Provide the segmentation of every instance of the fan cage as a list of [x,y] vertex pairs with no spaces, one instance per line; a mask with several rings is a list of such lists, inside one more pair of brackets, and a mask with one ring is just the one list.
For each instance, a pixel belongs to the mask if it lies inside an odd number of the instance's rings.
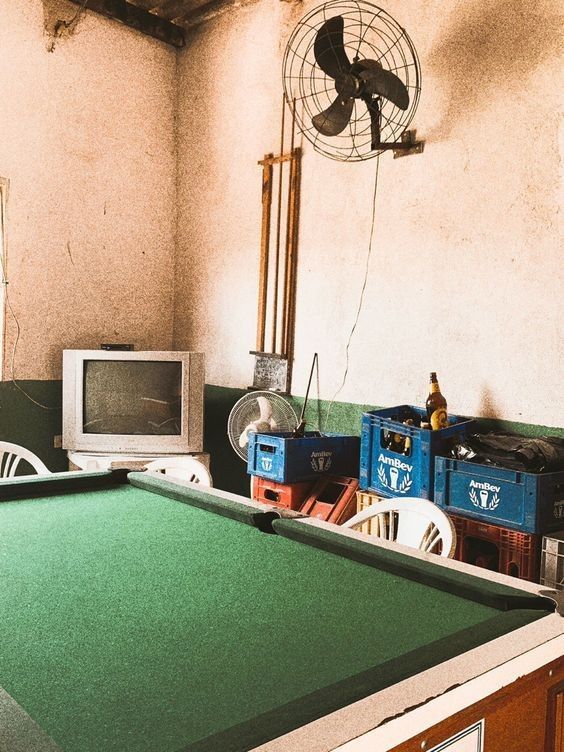
[[341,15],[344,21],[343,39],[345,50],[351,62],[356,58],[374,60],[399,77],[409,92],[409,104],[405,112],[388,100],[381,98],[381,142],[397,143],[413,118],[420,98],[421,76],[419,60],[413,44],[406,31],[384,10],[364,0],[332,0],[314,9],[300,21],[288,40],[283,59],[283,76],[284,96],[298,126],[317,152],[339,161],[361,161],[380,155],[384,149],[372,149],[371,118],[365,103],[355,98],[352,116],[345,130],[337,136],[324,136],[316,130],[312,123],[313,116],[327,109],[337,96],[333,79],[324,73],[316,64],[314,54],[315,37],[321,26],[330,18]]
[[276,393],[263,391],[254,391],[245,395],[236,402],[231,411],[228,420],[227,432],[232,448],[242,459],[247,460],[247,446],[243,447],[239,446],[239,438],[246,426],[260,418],[260,409],[257,397],[265,397],[271,405],[272,417],[277,426],[276,431],[290,431],[295,429],[299,419],[291,403]]

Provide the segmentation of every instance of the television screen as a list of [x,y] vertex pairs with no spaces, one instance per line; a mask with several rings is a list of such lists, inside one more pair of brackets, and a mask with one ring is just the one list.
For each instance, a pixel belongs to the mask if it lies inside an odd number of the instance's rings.
[[147,351],[79,350],[63,350],[63,448],[73,452],[84,452],[155,455],[203,452],[204,358],[202,353],[183,351]]
[[151,435],[181,435],[182,363],[173,361],[158,362],[122,360],[85,360],[83,368],[83,432],[90,434]]

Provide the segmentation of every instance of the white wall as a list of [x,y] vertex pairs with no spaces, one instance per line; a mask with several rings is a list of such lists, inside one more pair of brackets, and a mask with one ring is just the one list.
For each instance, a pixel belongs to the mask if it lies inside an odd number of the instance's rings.
[[[437,371],[451,411],[554,426],[564,425],[562,294],[564,287],[557,218],[559,197],[558,98],[563,85],[557,47],[562,19],[556,1],[496,0],[404,3],[389,0],[384,7],[409,33],[419,53],[423,77],[421,102],[412,125],[425,143],[425,153],[394,161],[390,153],[380,157],[375,226],[364,305],[350,348],[349,373],[339,401],[379,404],[421,403],[425,397],[429,370]],[[208,383],[240,387],[251,383],[255,337],[261,206],[261,172],[257,162],[266,152],[278,151],[282,94],[281,61],[286,41],[299,18],[317,3],[291,4],[264,0],[203,26],[179,57],[179,223],[176,289],[175,345],[206,351]],[[294,393],[304,394],[313,352],[320,356],[322,398],[331,399],[341,382],[345,367],[345,348],[357,309],[368,251],[376,161],[343,165],[316,154],[307,141],[304,146],[300,231]]]
[[[42,0],[0,0],[0,176],[10,179],[8,258],[9,298],[21,330],[15,358],[15,378],[61,378],[61,350],[66,347],[98,347],[101,342],[134,342],[137,348],[168,348],[172,345],[173,302],[172,298],[175,231],[176,154],[175,149],[176,55],[172,48],[89,11],[79,20],[74,33],[57,41],[52,52],[46,51],[52,40],[44,33],[44,22],[59,16],[68,21],[78,11],[78,5],[45,2],[45,20]],[[9,379],[16,324],[8,311],[5,374]]]
[[[73,34],[58,40],[50,53],[41,0],[2,0],[0,31],[0,176],[10,179],[8,258],[10,299],[21,328],[15,363],[16,378],[59,378],[62,348],[95,346],[106,340],[134,342],[137,348],[187,347],[206,351],[208,383],[245,387],[252,379],[260,232],[261,156],[278,149],[282,96],[281,61],[286,41],[300,17],[315,5],[263,0],[217,19],[191,34],[188,48],[178,56],[174,49],[91,12],[84,13]],[[423,401],[429,369],[437,370],[452,411],[562,426],[563,277],[557,220],[559,173],[557,115],[562,79],[557,53],[561,18],[556,0],[531,5],[524,0],[441,3],[437,0],[408,4],[390,0],[384,6],[408,31],[418,49],[423,73],[422,99],[413,124],[425,144],[424,154],[394,161],[389,153],[380,158],[374,238],[364,303],[350,349],[349,374],[338,400],[376,405]],[[304,140],[294,392],[303,395],[314,350],[320,355],[322,397],[330,399],[340,384],[345,366],[345,348],[358,305],[368,251],[376,161],[343,165],[318,155]],[[8,313],[5,376],[9,377],[16,325]],[[62,3],[62,14],[68,20],[79,6]],[[51,21],[55,0],[44,0]],[[178,163],[175,135],[178,114]]]

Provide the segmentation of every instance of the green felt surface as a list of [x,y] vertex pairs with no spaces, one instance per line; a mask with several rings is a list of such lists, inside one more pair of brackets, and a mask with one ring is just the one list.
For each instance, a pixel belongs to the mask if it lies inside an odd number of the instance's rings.
[[[122,485],[110,490],[0,503],[0,610],[2,629],[0,644],[0,684],[65,752],[174,752],[181,749],[243,749],[256,717],[264,719],[263,735],[281,708],[284,725],[302,697],[312,717],[327,712],[335,698],[332,688],[350,684],[356,675],[370,676],[361,691],[379,686],[393,665],[405,671],[414,654],[444,654],[442,646],[455,642],[458,650],[479,639],[482,628],[486,640],[498,635],[498,610],[278,535],[270,535],[234,520],[131,485]],[[378,665],[387,664],[382,677]]]

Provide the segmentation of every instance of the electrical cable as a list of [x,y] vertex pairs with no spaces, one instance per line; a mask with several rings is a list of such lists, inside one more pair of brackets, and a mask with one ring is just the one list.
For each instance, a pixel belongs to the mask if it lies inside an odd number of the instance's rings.
[[372,251],[372,247],[375,223],[376,205],[380,154],[376,158],[376,167],[372,206],[372,213],[370,234],[363,282],[355,319],[348,338],[345,351],[345,368],[341,384],[333,396],[326,413],[324,430],[326,433],[329,420],[330,413],[336,398],[344,387],[348,373],[349,367],[349,350],[353,335],[356,329],[359,319],[363,303],[365,290],[367,285],[369,267]]
[[9,311],[16,325],[16,336],[12,350],[12,354],[10,364],[10,379],[15,388],[19,390],[27,399],[37,406],[45,410],[52,411],[61,409],[59,405],[55,407],[45,405],[36,400],[24,390],[16,380],[15,377],[15,359],[17,347],[20,338],[21,328],[10,301],[8,293],[7,280],[3,280],[5,300]]

